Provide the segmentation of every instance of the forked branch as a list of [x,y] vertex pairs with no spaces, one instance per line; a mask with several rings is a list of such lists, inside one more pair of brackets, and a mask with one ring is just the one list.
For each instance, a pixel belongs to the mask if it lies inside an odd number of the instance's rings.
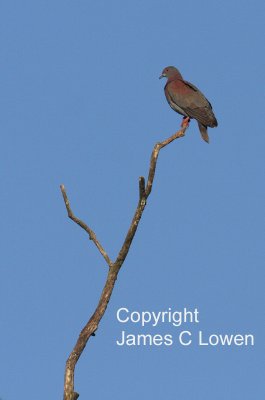
[[94,313],[82,330],[76,343],[66,362],[64,385],[64,400],[76,400],[79,396],[78,392],[74,392],[74,378],[75,366],[83,351],[90,337],[94,335],[105,312],[113,290],[119,271],[125,260],[128,253],[139,223],[146,205],[147,200],[152,190],[158,157],[161,149],[177,139],[184,136],[187,127],[184,127],[167,139],[162,142],[157,143],[154,147],[151,156],[148,178],[146,186],[144,177],[139,177],[139,201],[128,231],[120,251],[114,264],[110,259],[107,253],[98,240],[95,234],[90,227],[74,215],[71,209],[70,205],[64,185],[60,186],[68,215],[68,217],[86,231],[90,240],[92,240],[107,263],[109,267],[107,278],[98,304]]

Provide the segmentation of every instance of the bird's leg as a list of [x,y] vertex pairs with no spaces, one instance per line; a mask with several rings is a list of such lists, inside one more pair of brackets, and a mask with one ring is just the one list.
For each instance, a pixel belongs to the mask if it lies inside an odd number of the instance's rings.
[[189,126],[190,118],[188,117],[183,117],[183,119],[181,125],[182,128],[187,128]]

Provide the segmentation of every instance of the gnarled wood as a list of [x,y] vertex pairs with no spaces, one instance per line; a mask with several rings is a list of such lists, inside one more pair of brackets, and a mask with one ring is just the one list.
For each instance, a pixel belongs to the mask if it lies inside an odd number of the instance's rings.
[[79,396],[78,392],[74,392],[74,379],[75,367],[90,337],[94,335],[105,312],[113,290],[119,271],[123,264],[126,258],[146,205],[146,201],[152,190],[158,157],[161,149],[177,139],[184,136],[187,128],[186,126],[167,139],[162,142],[157,143],[152,151],[147,184],[145,186],[145,181],[144,177],[139,177],[139,199],[137,207],[123,244],[114,264],[90,227],[74,215],[70,207],[70,203],[64,185],[60,186],[68,215],[68,217],[86,231],[89,236],[90,240],[92,240],[107,263],[109,267],[109,269],[105,285],[95,311],[87,323],[82,330],[74,347],[67,360],[65,369],[64,390],[64,400],[76,400]]

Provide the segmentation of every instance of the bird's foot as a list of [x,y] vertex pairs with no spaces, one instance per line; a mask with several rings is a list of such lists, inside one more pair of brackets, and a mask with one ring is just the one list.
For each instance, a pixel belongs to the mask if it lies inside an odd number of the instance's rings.
[[181,124],[181,128],[188,128],[190,120],[190,118],[188,117],[183,117],[182,123]]

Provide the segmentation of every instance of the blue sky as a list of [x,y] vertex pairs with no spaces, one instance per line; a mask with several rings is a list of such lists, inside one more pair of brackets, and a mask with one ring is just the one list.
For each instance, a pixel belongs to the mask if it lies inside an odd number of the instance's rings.
[[[264,40],[264,1],[232,1],[133,1],[8,1],[0,4],[1,78],[1,145],[0,168],[1,190],[1,278],[0,289],[1,343],[0,347],[1,371],[0,397],[4,400],[62,398],[64,365],[81,329],[94,309],[106,277],[106,265],[83,231],[68,220],[59,189],[61,183],[65,183],[74,213],[91,226],[113,260],[122,243],[138,200],[138,176],[147,174],[150,155],[154,144],[174,133],[180,125],[181,117],[170,109],[164,97],[163,89],[165,82],[157,79],[166,65],[176,65],[185,78],[199,87],[211,102],[219,123],[218,128],[209,130],[210,146],[201,140],[196,122],[192,121],[186,136],[161,151],[153,191],[128,257],[120,273],[111,301],[95,338],[91,339],[76,368],[76,389],[82,398],[151,399],[210,400],[264,398],[264,147]],[[135,334],[170,334],[175,338],[181,329],[190,329],[194,336],[201,330],[207,335],[253,333],[256,345],[243,347],[159,346],[116,346],[122,330]],[[134,324],[120,325],[115,316],[120,307],[141,311],[181,310],[185,307],[200,310],[200,323],[175,328],[170,325],[142,328]]]

